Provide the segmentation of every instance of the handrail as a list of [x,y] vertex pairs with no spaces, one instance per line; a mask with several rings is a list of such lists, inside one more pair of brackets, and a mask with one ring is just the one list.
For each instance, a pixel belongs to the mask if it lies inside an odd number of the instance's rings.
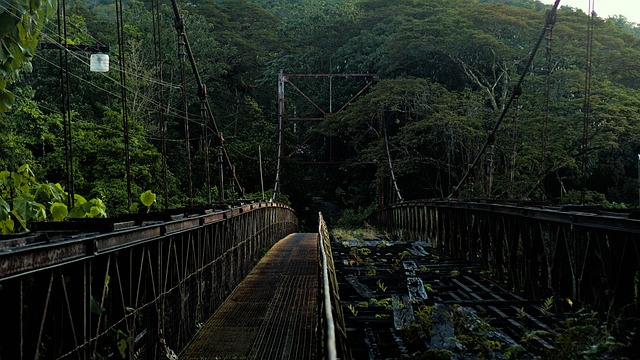
[[322,297],[323,305],[321,311],[325,321],[325,325],[322,329],[326,332],[326,338],[325,347],[326,359],[351,359],[351,354],[347,347],[347,340],[343,314],[339,296],[338,287],[332,253],[328,228],[321,213],[319,213],[319,246],[322,259],[322,280],[323,284],[322,289],[323,292]]
[[324,220],[321,213],[319,213],[319,226],[320,246],[320,250],[322,257],[322,269],[323,291],[323,307],[326,326],[327,337],[326,341],[327,359],[332,360],[337,359],[337,355],[335,331],[335,326],[331,306],[331,301],[327,260],[327,255],[324,247],[328,237],[328,231]]

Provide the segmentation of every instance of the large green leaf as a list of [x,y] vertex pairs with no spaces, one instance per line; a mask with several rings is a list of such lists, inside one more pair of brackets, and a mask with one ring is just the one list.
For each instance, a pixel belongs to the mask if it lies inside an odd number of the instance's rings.
[[51,201],[66,202],[67,198],[67,195],[59,184],[48,183],[44,183],[39,185],[36,189],[34,194],[35,198],[41,201]]
[[8,219],[0,220],[0,231],[2,234],[6,234],[11,233],[14,231],[14,221],[10,218],[6,218]]
[[11,111],[15,98],[15,95],[11,92],[5,89],[0,89],[0,112],[7,112]]
[[156,202],[156,194],[151,191],[152,190],[148,190],[141,194],[140,198],[141,202],[144,206],[148,208]]
[[9,214],[11,210],[10,206],[8,202],[3,199],[5,198],[0,197],[0,219],[5,219],[9,218]]
[[65,219],[68,214],[68,209],[66,205],[62,203],[58,202],[55,202],[51,205],[50,210],[53,221],[62,221]]
[[93,296],[91,296],[90,299],[90,311],[95,314],[97,315],[101,315],[106,309],[104,308],[97,302]]
[[93,205],[90,208],[88,216],[91,218],[105,218],[107,217],[106,210],[105,212],[106,207],[103,202],[99,199],[93,199],[88,202]]

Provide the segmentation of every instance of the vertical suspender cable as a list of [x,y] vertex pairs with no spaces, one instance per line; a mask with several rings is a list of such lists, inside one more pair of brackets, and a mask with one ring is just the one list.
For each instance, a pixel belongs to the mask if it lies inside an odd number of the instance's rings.
[[286,78],[283,70],[279,70],[277,86],[278,100],[278,153],[276,169],[276,176],[274,190],[270,201],[275,201],[281,189],[280,179],[284,153],[284,136],[285,106],[284,89]]
[[157,95],[158,113],[160,133],[160,143],[162,159],[162,177],[164,200],[164,208],[168,210],[168,198],[169,200],[167,175],[168,169],[167,158],[166,135],[166,120],[164,112],[164,89],[162,85],[163,75],[163,63],[161,41],[161,28],[160,21],[159,0],[152,0],[151,4],[152,8],[153,33],[154,49],[154,60],[156,71],[156,75],[159,80]]
[[183,30],[183,19],[176,16],[176,27],[181,26],[177,36],[178,50],[178,54],[180,66],[181,88],[183,107],[184,128],[185,134],[185,148],[187,160],[187,169],[189,204],[189,206],[193,206],[193,187],[192,176],[191,153],[190,138],[189,123],[188,106],[186,92],[185,63],[186,52],[185,51],[185,38]]
[[128,205],[131,206],[132,202],[131,177],[130,149],[129,148],[130,141],[129,134],[128,109],[127,100],[126,77],[125,56],[123,15],[122,0],[116,0],[115,3],[116,7],[117,29],[118,36],[120,83],[121,91],[121,100],[123,124],[123,137],[124,145],[125,167],[127,190],[127,197]]
[[59,53],[59,57],[61,89],[61,105],[63,121],[63,128],[65,155],[65,164],[68,200],[69,208],[73,208],[75,200],[74,193],[74,178],[73,157],[71,120],[70,99],[70,89],[68,65],[67,23],[66,22],[66,1],[64,0],[58,2],[58,35],[59,41],[62,46]]
[[386,124],[383,119],[383,124],[384,140],[388,162],[391,178],[393,185],[393,186],[397,200],[397,202],[401,202],[404,200],[403,199],[399,190],[399,189],[393,168],[392,163],[391,156],[389,148],[388,136],[387,133]]
[[204,145],[203,143],[204,156],[206,179],[208,202],[210,204],[212,203],[211,186],[210,165],[209,152],[210,143],[208,133],[209,135],[209,130],[206,125],[208,118],[208,114],[206,110],[206,105],[204,101],[201,101],[201,109],[200,109],[202,121],[201,125],[204,136]]
[[594,8],[594,0],[589,0],[588,13],[587,40],[586,46],[587,50],[586,54],[585,71],[584,99],[583,106],[583,128],[582,151],[582,171],[581,175],[582,179],[581,202],[583,205],[585,202],[588,165],[588,148],[589,126],[591,106],[590,101],[591,85],[592,63],[593,32],[595,11]]
[[520,120],[520,114],[521,106],[519,102],[519,98],[514,99],[515,107],[515,112],[513,122],[512,145],[512,156],[510,176],[510,180],[508,186],[509,191],[508,196],[510,199],[513,194],[513,187],[515,180],[515,174],[517,158],[517,153],[518,149],[517,145],[518,137],[518,124]]
[[[546,67],[544,83],[544,113],[542,133],[542,144],[540,166],[540,176],[539,181],[543,181],[546,176],[547,168],[547,131],[549,115],[550,91],[550,81],[552,70],[552,51],[553,29],[553,25],[556,21],[554,12],[547,11],[547,16],[553,16],[554,18],[546,22],[547,31],[546,46]],[[543,191],[542,197],[546,197]]]

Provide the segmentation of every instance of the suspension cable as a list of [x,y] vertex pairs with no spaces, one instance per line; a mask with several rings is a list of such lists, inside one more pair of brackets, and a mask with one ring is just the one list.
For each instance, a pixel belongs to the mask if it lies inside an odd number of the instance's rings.
[[536,42],[533,49],[530,54],[526,64],[516,85],[514,85],[511,97],[509,98],[502,111],[498,120],[491,131],[490,131],[484,144],[473,162],[458,184],[454,188],[452,192],[448,197],[449,198],[457,195],[464,184],[469,177],[474,171],[487,148],[495,137],[497,131],[511,105],[522,93],[522,84],[531,67],[534,58],[547,31],[547,23],[550,21],[555,20],[555,14],[561,0],[556,0],[551,10],[552,15],[547,15],[545,18],[545,25]]
[[[187,164],[188,192],[189,206],[193,206],[193,191],[192,170],[191,157],[190,134],[188,115],[188,107],[186,91],[185,60],[186,53],[185,48],[185,39],[184,32],[178,30],[177,38],[178,54],[180,67],[181,89],[184,117],[185,147]],[[178,19],[178,15],[176,15],[176,29],[178,29],[178,23],[182,24],[182,19]]]
[[129,147],[130,143],[128,114],[127,93],[125,67],[125,49],[124,34],[123,13],[122,0],[116,0],[115,2],[117,25],[119,62],[120,72],[121,104],[122,108],[123,132],[125,162],[125,168],[127,188],[127,200],[129,208],[132,204],[131,173],[130,151]]
[[[541,156],[539,174],[540,172],[539,181],[543,182],[547,171],[547,135],[550,106],[550,89],[551,83],[550,84],[551,75],[553,70],[552,57],[553,24],[554,24],[556,20],[555,18],[546,22],[547,31],[546,46],[546,56],[544,82],[544,112],[542,133]],[[547,12],[547,16],[554,16],[557,14],[553,13]],[[542,193],[543,200],[547,197],[544,191]]]
[[384,140],[388,162],[390,174],[394,189],[398,202],[404,202],[400,192],[395,175],[393,168],[390,152],[387,131],[386,123],[383,119],[383,124]]
[[587,38],[586,51],[585,74],[583,113],[583,127],[582,150],[582,170],[581,175],[582,179],[581,200],[581,204],[585,204],[588,163],[588,150],[589,126],[591,107],[590,97],[591,93],[592,58],[593,37],[594,17],[595,13],[594,6],[594,0],[589,0],[588,13]]
[[181,35],[185,45],[186,54],[189,60],[198,88],[198,94],[205,107],[212,127],[222,150],[222,153],[226,164],[231,170],[233,182],[238,189],[243,198],[245,194],[244,189],[240,184],[234,171],[235,167],[232,163],[224,146],[224,139],[222,133],[219,129],[216,122],[209,102],[208,102],[206,85],[204,83],[199,73],[191,47],[188,38],[184,24],[184,20],[180,13],[176,0],[171,0],[174,13],[175,22],[174,26],[177,32]]
[[58,38],[62,46],[59,51],[59,62],[61,86],[61,109],[63,121],[63,129],[65,153],[65,161],[68,201],[69,208],[73,208],[75,200],[74,187],[74,173],[73,164],[72,137],[70,99],[70,89],[67,46],[66,1],[62,0],[58,4],[57,20],[58,26]]
[[156,95],[157,113],[159,121],[160,133],[160,142],[162,161],[162,177],[164,198],[163,201],[165,210],[169,208],[169,204],[168,179],[167,180],[168,166],[167,161],[166,120],[164,114],[164,98],[163,73],[162,49],[160,40],[161,36],[160,14],[159,7],[159,0],[152,0],[151,4],[152,10],[153,39],[154,45],[154,66],[156,70],[156,76],[159,80]]
[[515,182],[515,176],[517,155],[518,147],[517,148],[518,134],[518,125],[520,118],[521,106],[519,102],[519,98],[516,98],[514,102],[515,104],[515,111],[513,120],[512,145],[512,155],[510,176],[510,180],[508,186],[508,196],[510,199],[513,194],[513,186]]

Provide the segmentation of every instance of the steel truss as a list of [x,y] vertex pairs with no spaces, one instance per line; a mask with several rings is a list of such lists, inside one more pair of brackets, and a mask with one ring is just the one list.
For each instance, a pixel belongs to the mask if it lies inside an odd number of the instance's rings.
[[115,232],[62,238],[56,241],[0,248],[0,293],[2,333],[0,337],[0,359],[104,359],[108,358],[153,359],[167,358],[172,353],[179,354],[202,326],[249,271],[262,253],[281,238],[297,230],[297,216],[291,208],[280,204],[262,202],[240,206],[224,211],[186,217],[173,221],[129,227]]
[[382,229],[402,238],[427,240],[448,256],[481,264],[492,272],[495,277],[513,291],[522,293],[531,299],[544,299],[550,296],[588,304],[605,316],[616,316],[626,312],[637,311],[640,294],[640,221],[621,217],[613,213],[572,212],[555,209],[499,204],[445,201],[425,201],[398,204],[376,212],[370,218],[371,223]]

